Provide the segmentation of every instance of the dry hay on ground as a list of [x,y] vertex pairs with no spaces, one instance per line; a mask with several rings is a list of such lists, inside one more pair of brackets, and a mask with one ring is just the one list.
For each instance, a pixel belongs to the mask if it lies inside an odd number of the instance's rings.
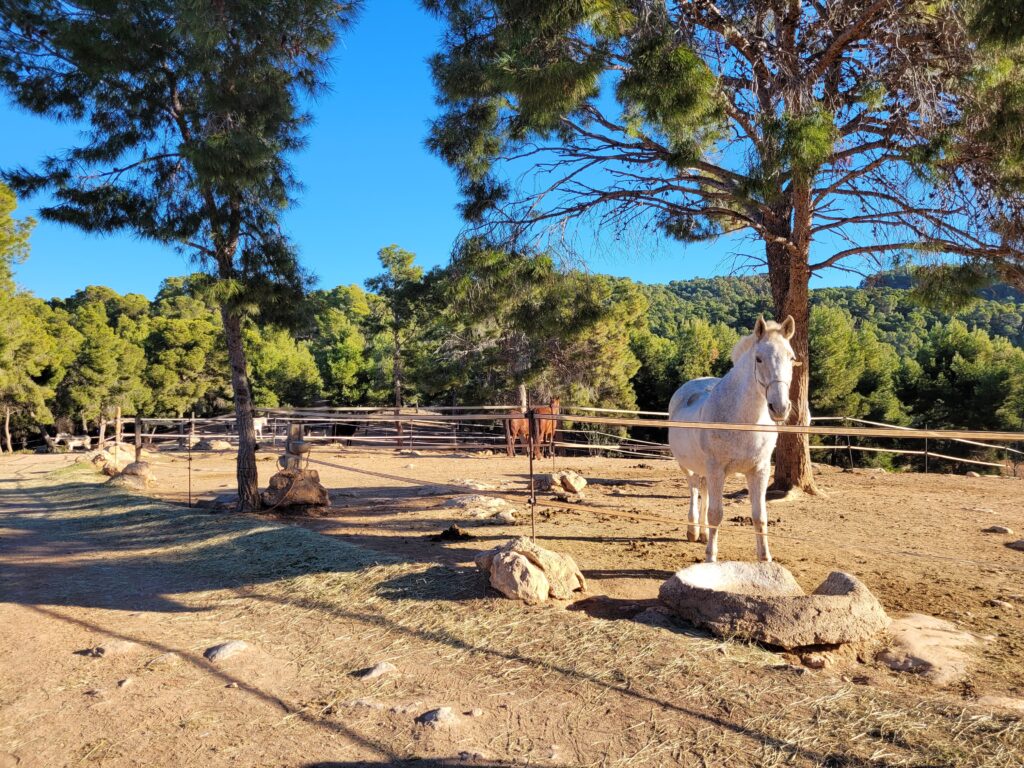
[[[775,654],[754,646],[714,640],[660,615],[650,622],[604,620],[591,614],[650,617],[649,600],[667,573],[699,557],[699,546],[685,544],[684,527],[559,511],[538,522],[542,543],[576,558],[598,600],[575,612],[558,603],[529,608],[488,594],[469,561],[473,553],[523,531],[522,526],[474,526],[475,541],[434,543],[426,537],[455,521],[457,510],[383,475],[402,475],[403,457],[347,456],[329,459],[373,475],[317,467],[340,508],[338,518],[308,522],[329,536],[263,519],[209,514],[97,487],[100,478],[83,470],[25,478],[22,490],[3,485],[0,511],[5,541],[0,650],[0,755],[16,753],[24,765],[56,765],[87,760],[105,765],[160,764],[384,765],[412,757],[495,765],[532,763],[550,765],[1018,765],[1024,741],[1020,719],[973,704],[980,694],[1020,695],[1020,613],[985,609],[984,600],[1021,582],[999,567],[1019,562],[972,518],[1022,527],[1012,480],[827,475],[831,498],[772,507],[774,546],[783,562],[806,584],[837,567],[864,578],[888,609],[957,614],[957,624],[988,636],[981,667],[959,688],[943,691],[872,664],[799,674]],[[684,484],[665,462],[633,470],[628,462],[587,459],[565,462],[595,482],[588,503],[664,515],[685,511]],[[417,477],[429,485],[461,478],[522,480],[525,460],[419,458]],[[990,553],[985,567],[952,573],[948,563],[869,553],[868,545],[900,551],[915,548],[968,558]],[[212,455],[194,466],[197,491],[219,493],[231,477]],[[74,654],[113,637],[136,641],[144,651],[106,659]],[[725,557],[749,557],[754,548],[751,530],[735,525],[722,532]],[[206,647],[238,638],[253,648],[213,669],[201,656]],[[182,464],[171,453],[155,467],[163,493],[180,488]],[[454,725],[432,728],[415,723],[425,711],[446,705],[457,715]],[[927,542],[912,535],[927,513],[949,525]],[[385,660],[398,670],[368,682],[352,674]],[[894,507],[901,511],[884,545],[872,534]],[[994,511],[943,515],[943,505],[975,506]]]

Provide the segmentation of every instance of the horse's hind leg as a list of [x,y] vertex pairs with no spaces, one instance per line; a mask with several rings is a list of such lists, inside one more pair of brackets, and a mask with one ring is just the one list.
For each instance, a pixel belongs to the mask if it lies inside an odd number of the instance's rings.
[[772,558],[768,546],[768,518],[766,504],[766,493],[770,471],[768,467],[763,467],[746,474],[749,495],[751,503],[751,516],[756,538],[756,547],[757,557],[759,561],[771,562]]
[[698,541],[700,536],[700,530],[699,528],[701,501],[699,489],[701,484],[698,476],[688,472],[688,481],[690,494],[688,516],[687,541],[692,542]]
[[708,521],[709,501],[707,479],[701,476],[700,481],[700,534],[699,541],[703,543],[707,543],[709,534]]

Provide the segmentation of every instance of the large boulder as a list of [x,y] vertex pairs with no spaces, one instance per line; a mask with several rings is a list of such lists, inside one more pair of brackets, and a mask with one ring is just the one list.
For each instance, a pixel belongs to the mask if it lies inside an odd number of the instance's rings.
[[566,600],[572,598],[574,592],[586,590],[585,579],[573,559],[569,556],[539,547],[527,537],[519,537],[491,550],[477,554],[475,561],[477,567],[489,576],[491,585],[506,596],[531,602],[540,602],[550,597]]
[[112,477],[108,484],[116,487],[120,487],[132,490],[144,490],[153,484],[155,478],[148,462],[131,462],[123,468],[120,473]]
[[328,492],[320,482],[318,472],[314,470],[285,469],[270,478],[267,490],[262,493],[262,500],[264,505],[271,508],[292,508],[327,507],[330,503]]
[[556,494],[561,490],[569,494],[580,495],[587,485],[587,480],[582,476],[571,469],[552,473],[542,480],[542,486]]
[[683,619],[723,637],[735,636],[789,649],[812,645],[831,645],[867,640],[887,628],[889,620],[883,608],[863,583],[851,575],[833,571],[812,594],[807,595],[789,571],[777,563],[722,562],[696,564],[680,571],[668,579],[660,588],[659,599]]
[[550,592],[550,584],[543,571],[522,554],[512,551],[495,553],[488,569],[491,586],[507,597],[522,600],[529,604],[535,604],[546,600]]

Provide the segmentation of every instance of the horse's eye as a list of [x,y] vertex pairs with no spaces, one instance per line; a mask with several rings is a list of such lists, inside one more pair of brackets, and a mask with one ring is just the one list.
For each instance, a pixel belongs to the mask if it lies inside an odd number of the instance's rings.
[[763,361],[761,357],[760,356],[756,356],[756,358],[755,358],[757,363],[762,363]]

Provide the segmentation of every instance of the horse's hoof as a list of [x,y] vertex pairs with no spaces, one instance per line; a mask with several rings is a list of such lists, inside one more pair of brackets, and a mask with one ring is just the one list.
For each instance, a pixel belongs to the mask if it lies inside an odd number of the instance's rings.
[[701,533],[697,540],[701,543],[706,544],[708,540],[708,538],[707,534]]
[[686,540],[689,542],[696,542],[700,541],[700,536],[695,532],[688,531],[686,535]]

